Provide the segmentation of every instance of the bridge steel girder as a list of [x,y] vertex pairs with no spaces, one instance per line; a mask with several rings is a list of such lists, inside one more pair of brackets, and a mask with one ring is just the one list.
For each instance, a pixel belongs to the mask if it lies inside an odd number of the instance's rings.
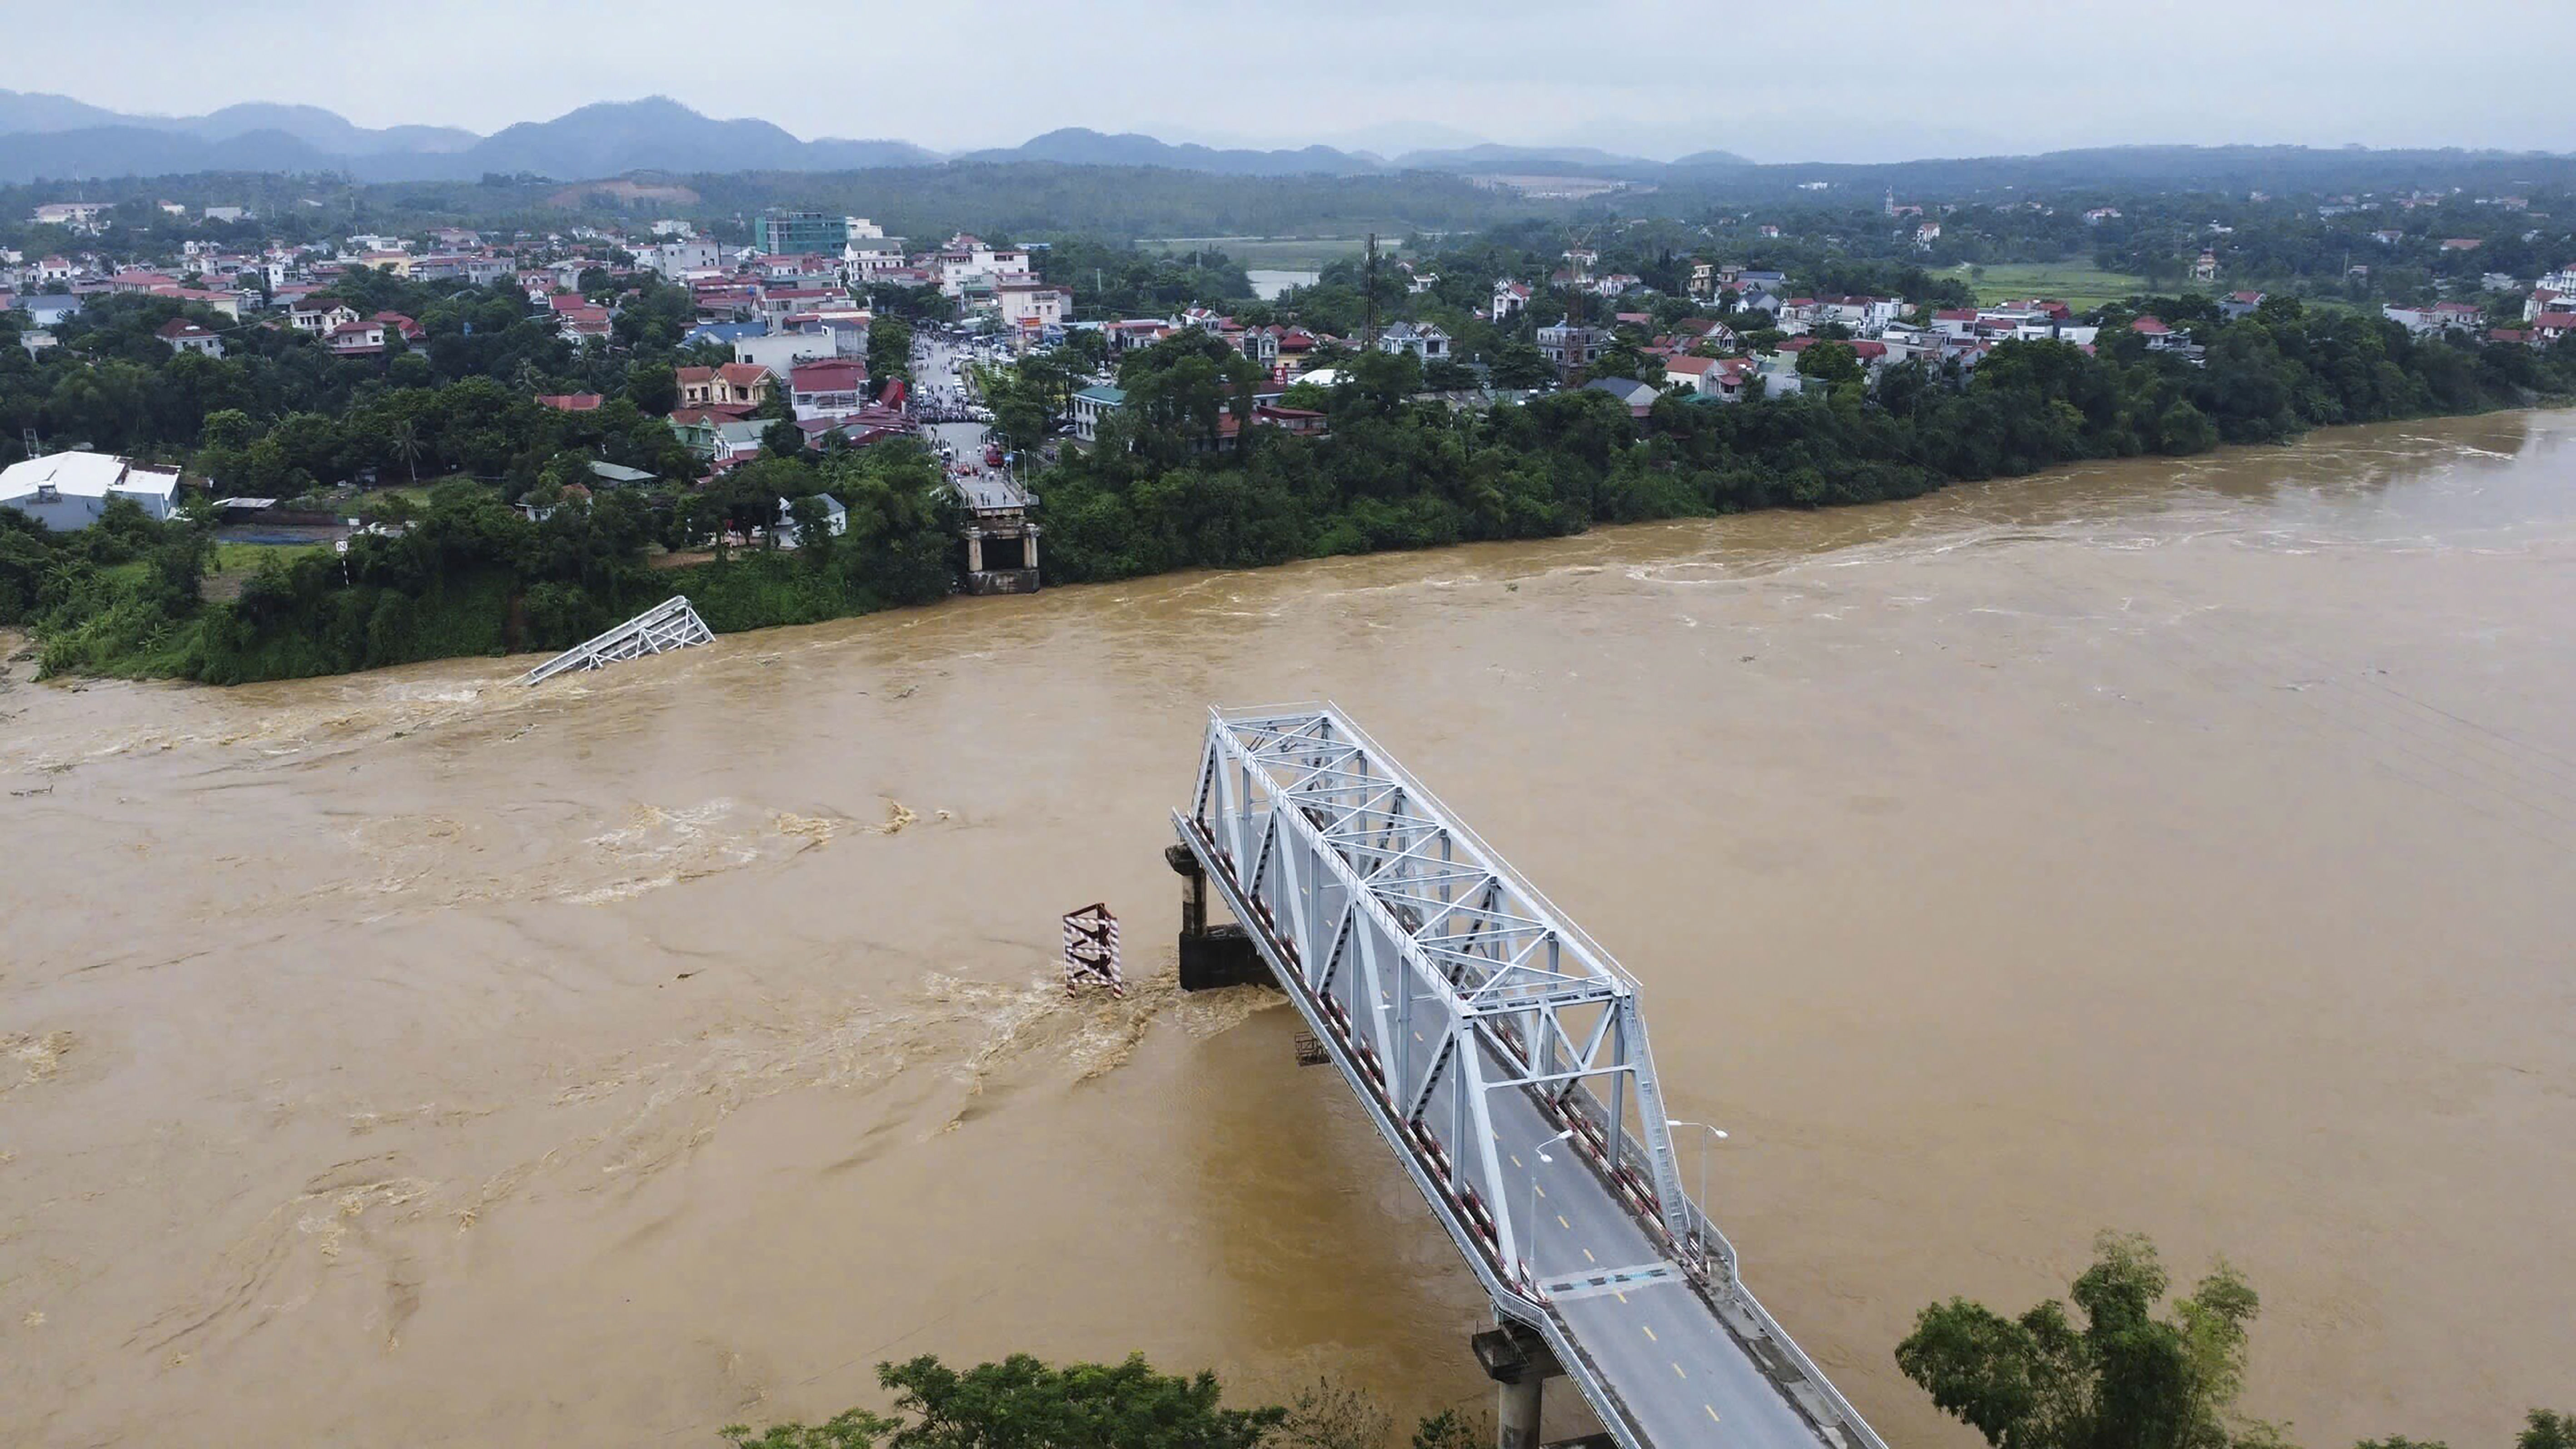
[[679,648],[692,647],[712,642],[714,635],[685,596],[676,596],[556,656],[520,677],[517,683],[530,687],[564,672],[599,668],[609,664]]
[[1521,1090],[1584,1148],[1582,1155],[1631,1216],[1799,1366],[1863,1449],[1884,1445],[1737,1280],[1735,1251],[1683,1186],[1633,978],[1332,704],[1212,712],[1190,808],[1173,812],[1176,830],[1265,956],[1504,1316],[1540,1332],[1624,1449],[1650,1449],[1560,1319],[1529,1265],[1528,1194],[1509,1192],[1487,1103],[1491,1092]]

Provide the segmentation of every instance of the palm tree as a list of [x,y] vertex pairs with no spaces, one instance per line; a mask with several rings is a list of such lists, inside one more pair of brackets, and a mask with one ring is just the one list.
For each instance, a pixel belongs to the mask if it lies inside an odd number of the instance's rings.
[[426,449],[419,436],[416,420],[405,418],[393,424],[387,435],[388,448],[395,457],[406,465],[412,483],[418,484],[417,463]]

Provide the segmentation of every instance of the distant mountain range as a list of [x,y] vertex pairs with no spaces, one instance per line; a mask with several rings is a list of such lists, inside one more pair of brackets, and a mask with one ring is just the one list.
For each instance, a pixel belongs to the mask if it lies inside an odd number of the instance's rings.
[[[587,105],[548,121],[519,123],[487,137],[447,126],[364,128],[319,107],[253,103],[188,118],[122,114],[63,96],[0,90],[0,181],[67,180],[220,171],[341,172],[363,181],[474,179],[488,173],[531,173],[559,180],[598,179],[633,172],[817,171],[1035,161],[1074,165],[1149,166],[1233,176],[1364,175],[1413,170],[1456,172],[1578,172],[1648,180],[1666,169],[1661,162],[1586,149],[1520,148],[1483,144],[1386,156],[1319,145],[1287,150],[1225,149],[1075,128],[1050,131],[1019,146],[943,154],[900,140],[801,139],[764,120],[714,120],[665,97]],[[1686,163],[1695,167],[1750,164],[1723,152],[1703,152]]]
[[[364,182],[473,180],[490,173],[586,182],[638,173],[824,172],[1020,163],[1169,169],[1240,178],[1377,176],[1411,171],[1469,175],[1594,177],[1648,184],[1780,191],[1820,183],[1860,189],[1997,185],[2172,184],[2364,186],[2460,177],[2470,165],[2512,184],[2576,179],[2576,158],[2526,153],[2261,146],[2130,146],[2001,157],[1930,159],[1878,165],[1803,163],[1758,165],[1726,150],[1704,150],[1667,162],[1579,147],[1520,147],[1464,142],[1386,154],[1323,145],[1277,150],[1215,147],[1076,128],[1053,130],[1014,147],[941,153],[899,139],[801,139],[765,120],[714,120],[666,97],[587,105],[547,121],[516,124],[489,136],[432,125],[363,128],[328,110],[302,105],[242,104],[192,118],[126,115],[62,96],[0,90],[0,182],[60,181],[218,172],[336,173]],[[1462,134],[1435,124],[1343,133],[1345,140],[1447,140]]]

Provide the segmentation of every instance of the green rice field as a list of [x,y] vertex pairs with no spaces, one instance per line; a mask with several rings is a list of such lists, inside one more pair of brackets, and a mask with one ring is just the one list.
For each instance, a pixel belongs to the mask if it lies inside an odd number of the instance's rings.
[[2082,261],[2050,263],[1992,263],[1958,270],[1968,278],[1980,305],[2038,297],[2062,301],[2081,311],[2149,290],[2143,277],[2100,269]]

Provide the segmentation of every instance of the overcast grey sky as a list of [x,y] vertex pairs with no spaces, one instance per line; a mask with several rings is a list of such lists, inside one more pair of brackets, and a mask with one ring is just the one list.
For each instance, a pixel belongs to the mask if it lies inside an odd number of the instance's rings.
[[489,131],[591,102],[665,93],[713,116],[760,116],[802,136],[896,137],[941,150],[1014,143],[1055,126],[1080,125],[1222,144],[1411,143],[1468,135],[1513,143],[1589,144],[1660,157],[1719,147],[1764,160],[1877,160],[2136,142],[2447,145],[2576,150],[2576,106],[2546,77],[2576,0],[1800,0],[1765,6],[1704,0],[1048,0],[803,0],[794,4],[711,4],[704,0],[429,0],[405,6],[306,0],[81,0],[78,27],[45,44],[0,46],[0,84],[135,111],[189,114],[248,99],[317,103],[368,126],[421,121]]

